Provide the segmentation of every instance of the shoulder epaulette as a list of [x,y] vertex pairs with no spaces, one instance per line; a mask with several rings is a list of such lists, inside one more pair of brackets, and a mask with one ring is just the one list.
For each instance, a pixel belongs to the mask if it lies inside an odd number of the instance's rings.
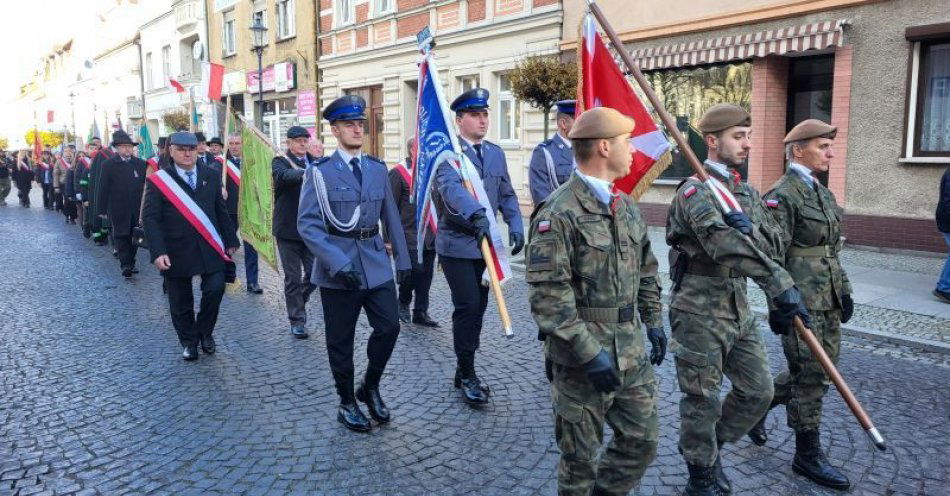
[[366,158],[368,159],[384,166],[386,165],[385,161],[382,160],[374,156],[366,154]]
[[330,160],[332,156],[325,156],[319,158],[315,161],[310,163],[312,164],[310,165],[316,166],[320,166],[330,161]]

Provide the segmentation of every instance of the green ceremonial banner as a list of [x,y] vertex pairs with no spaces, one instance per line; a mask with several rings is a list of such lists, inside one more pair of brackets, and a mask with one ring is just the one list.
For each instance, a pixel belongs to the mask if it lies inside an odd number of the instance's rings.
[[271,170],[271,163],[275,154],[271,146],[256,134],[250,126],[245,126],[242,131],[242,149],[241,182],[238,210],[240,236],[252,245],[259,254],[265,260],[277,271],[277,257],[276,242],[272,230],[274,202],[273,180]]
[[140,159],[147,160],[155,154],[149,131],[146,125],[142,125],[139,130],[139,144],[138,149]]

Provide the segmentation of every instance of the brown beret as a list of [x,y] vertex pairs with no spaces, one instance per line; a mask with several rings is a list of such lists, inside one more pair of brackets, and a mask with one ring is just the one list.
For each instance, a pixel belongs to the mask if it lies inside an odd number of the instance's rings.
[[836,136],[837,128],[822,121],[817,119],[807,119],[798,124],[790,130],[783,141],[786,144],[797,141],[807,140],[818,137],[825,137],[833,140]]
[[740,107],[734,104],[720,103],[707,110],[700,119],[697,127],[703,133],[715,133],[729,128],[735,126],[751,126],[751,118],[750,114]]
[[633,130],[635,126],[634,120],[611,108],[605,107],[596,107],[583,112],[574,123],[568,137],[572,139],[603,139],[612,138],[623,135],[629,135]]

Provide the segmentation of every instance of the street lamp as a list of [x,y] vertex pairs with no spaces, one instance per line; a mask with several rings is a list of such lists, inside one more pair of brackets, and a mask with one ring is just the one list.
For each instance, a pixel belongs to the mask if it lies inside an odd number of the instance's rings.
[[263,114],[264,110],[263,91],[263,82],[262,55],[266,42],[266,37],[267,27],[262,24],[262,17],[259,12],[254,18],[253,24],[250,28],[252,32],[253,42],[253,49],[257,56],[258,60],[258,99],[261,119],[260,126],[263,127]]

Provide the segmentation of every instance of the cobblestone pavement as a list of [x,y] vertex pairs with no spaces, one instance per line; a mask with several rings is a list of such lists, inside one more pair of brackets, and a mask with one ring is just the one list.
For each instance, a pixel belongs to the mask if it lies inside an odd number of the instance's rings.
[[[311,340],[300,341],[290,338],[274,272],[263,271],[264,296],[238,293],[226,295],[217,331],[219,353],[190,364],[181,360],[157,276],[140,255],[141,273],[132,281],[121,280],[117,263],[105,249],[94,248],[56,214],[36,209],[0,208],[0,344],[0,495],[59,494],[424,494],[554,494],[557,457],[548,392],[532,320],[527,311],[525,283],[517,279],[505,290],[518,333],[513,340],[503,339],[496,312],[489,310],[478,363],[481,376],[493,387],[493,402],[477,411],[462,404],[451,384],[454,362],[449,331],[404,327],[382,386],[393,413],[393,422],[366,435],[347,432],[335,420],[335,397],[327,364],[318,302],[311,302]],[[823,432],[829,457],[857,483],[853,495],[937,495],[950,493],[950,409],[947,404],[950,367],[943,356],[849,339],[842,349],[842,371],[890,443],[886,454],[872,450],[836,393],[830,392]],[[725,466],[739,495],[832,495],[792,474],[793,437],[779,408],[768,419],[769,445],[755,448],[747,439],[726,448]],[[661,433],[658,457],[642,481],[639,494],[677,494],[686,482],[685,466],[676,451],[679,395],[670,359],[659,368]],[[437,273],[431,313],[446,326],[451,312],[443,276]],[[766,330],[774,370],[784,364],[778,341]],[[361,318],[357,342],[364,346],[369,327]]]

